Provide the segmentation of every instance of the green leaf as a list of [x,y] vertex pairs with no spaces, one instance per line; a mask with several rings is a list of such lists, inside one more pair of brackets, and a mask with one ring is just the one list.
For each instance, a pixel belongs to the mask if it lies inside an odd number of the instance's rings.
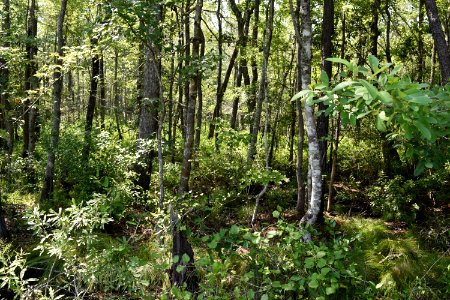
[[369,94],[371,95],[373,99],[376,99],[378,96],[378,92],[376,88],[370,83],[365,80],[360,80],[360,81],[364,87],[368,90]]
[[368,60],[370,66],[374,73],[378,71],[379,70],[378,65],[379,67],[379,60],[373,55],[369,55]]
[[240,230],[238,226],[234,225],[232,225],[229,232],[230,234],[234,235],[240,232],[238,231]]
[[305,97],[310,91],[311,90],[303,90],[301,91],[292,97],[291,101],[294,101],[301,98]]
[[182,259],[183,263],[188,263],[190,260],[189,254],[188,256],[185,252],[185,254],[183,254]]
[[329,295],[334,294],[336,292],[336,288],[333,286],[329,287],[327,287],[326,290],[326,294]]
[[430,104],[432,102],[430,98],[426,95],[423,95],[419,93],[418,94],[414,94],[406,96],[404,100],[408,100],[410,102],[419,104],[424,105]]
[[322,268],[326,265],[326,260],[324,258],[320,258],[317,264],[317,267]]
[[321,83],[325,84],[327,87],[329,84],[329,78],[327,73],[323,70],[321,72],[320,79]]
[[308,284],[309,287],[313,289],[314,289],[318,288],[319,284],[317,280],[316,279],[312,279],[314,280],[311,280]]
[[377,115],[376,126],[379,131],[384,132],[386,131],[386,127],[385,123],[381,117],[380,119],[380,115]]
[[325,276],[326,275],[331,271],[331,269],[327,267],[321,269],[321,274]]
[[350,68],[351,64],[350,62],[344,59],[338,58],[332,57],[334,58],[328,58],[325,60],[330,61],[335,63],[339,63],[343,64],[349,68]]
[[424,161],[420,161],[416,167],[414,171],[414,176],[418,176],[423,173],[423,172],[425,169],[425,165]]
[[349,80],[351,81],[344,81],[336,85],[332,90],[332,92],[336,92],[344,89],[347,87],[352,85],[356,83],[357,82],[353,81]]
[[391,105],[393,103],[393,99],[391,95],[386,91],[379,91],[378,94],[382,103],[386,105]]
[[432,136],[432,134],[430,130],[424,124],[418,120],[416,120],[415,119],[414,124],[419,130],[422,134],[423,137],[428,140],[431,140]]
[[276,210],[275,211],[274,210],[272,214],[274,218],[279,218],[280,214],[280,212]]
[[268,300],[269,298],[267,294],[263,294],[261,297],[261,300]]

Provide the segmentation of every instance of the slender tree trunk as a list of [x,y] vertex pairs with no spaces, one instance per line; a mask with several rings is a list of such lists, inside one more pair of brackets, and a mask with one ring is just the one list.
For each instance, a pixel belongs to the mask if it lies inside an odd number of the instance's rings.
[[[190,25],[190,10],[191,2],[190,0],[186,0],[185,8],[184,15],[185,13],[184,25],[185,37],[184,35],[185,41],[185,69],[189,68],[191,60],[191,48]],[[186,140],[187,120],[187,113],[188,115],[187,109],[190,90],[189,83],[190,85],[190,78],[185,78],[184,85],[184,96],[186,103],[183,112],[184,125],[183,132],[184,139]]]
[[105,125],[106,105],[106,91],[105,74],[104,59],[103,52],[101,52],[99,58],[99,81],[98,81],[100,89],[100,117],[100,121],[101,129],[105,131]]
[[[177,286],[182,286],[185,282],[187,286],[187,290],[195,294],[198,289],[198,279],[195,273],[194,254],[192,247],[187,238],[184,232],[177,228],[177,224],[173,224],[173,240],[172,257],[178,256],[178,261],[172,265],[171,276],[171,283]],[[189,189],[188,184],[190,176],[191,166],[191,161],[193,154],[194,147],[195,115],[195,104],[198,93],[201,77],[201,70],[197,69],[194,76],[191,77],[189,95],[187,99],[186,137],[185,141],[182,168],[178,193],[180,197],[186,193]],[[192,52],[192,60],[196,62],[201,59],[200,55],[201,31],[201,17],[203,2],[202,0],[198,0],[195,11],[194,32]],[[181,271],[176,270],[178,266],[185,266]],[[189,258],[187,262],[183,258],[186,254]],[[177,223],[178,221],[173,219],[173,212],[172,215],[172,222]]]
[[[8,134],[7,141],[6,140],[7,147],[7,151],[8,155],[11,155],[13,151],[14,141],[14,130],[13,126],[11,122],[11,116],[12,110],[11,105],[9,101],[9,94],[8,90],[9,84],[9,72],[8,63],[5,57],[0,55],[0,110],[2,113],[0,117],[1,119],[1,128],[6,130]],[[2,31],[1,35],[5,39],[0,43],[7,49],[10,45],[9,41],[10,35],[10,28],[11,24],[10,15],[10,0],[2,0],[3,4],[3,14]]]
[[442,78],[442,84],[447,84],[450,76],[450,54],[449,49],[446,42],[444,33],[440,21],[436,4],[434,0],[424,0],[431,31],[438,56]]
[[[153,159],[155,156],[155,150],[149,149],[148,141],[156,138],[158,125],[158,110],[160,105],[161,99],[158,76],[161,67],[160,50],[157,45],[152,39],[148,39],[145,46],[144,81],[144,97],[141,106],[139,120],[139,128],[137,145],[140,150],[140,159],[142,164],[139,164],[135,167],[139,177],[137,183],[145,192],[149,189],[152,170],[153,170]],[[157,15],[157,21],[160,22],[162,17],[162,13],[160,5],[153,5],[152,8]],[[148,31],[150,36],[155,33],[159,29],[148,23]]]
[[431,60],[431,64],[430,81],[430,85],[434,85],[435,83],[435,72],[436,60],[437,52],[435,44],[433,43],[432,55]]
[[378,38],[380,34],[378,27],[378,22],[379,16],[378,9],[380,8],[381,2],[380,0],[374,0],[372,4],[372,11],[371,32],[371,54],[375,56],[377,56],[378,50],[377,52],[378,46]]
[[[201,136],[202,117],[203,111],[203,101],[202,80],[202,76],[200,75],[198,81],[199,79],[198,88],[198,107],[196,117],[196,122],[195,137],[194,146],[196,151],[199,149]],[[201,43],[200,50],[200,58],[204,57],[205,53],[205,39],[202,31],[200,27],[200,45]]]
[[97,49],[98,43],[98,37],[91,37],[91,48],[93,52],[92,54],[91,63],[92,72],[90,82],[90,87],[88,103],[86,114],[85,127],[85,142],[82,155],[83,155],[83,161],[86,165],[88,163],[91,145],[93,121],[97,98],[97,91],[99,79],[100,69],[100,56]]
[[424,55],[423,32],[424,10],[423,11],[424,1],[425,0],[420,0],[419,5],[418,27],[418,81],[421,82],[423,81],[424,75],[425,66]]
[[61,71],[64,53],[63,50],[64,43],[63,32],[63,27],[67,4],[67,0],[61,0],[61,6],[58,19],[56,36],[57,38],[57,47],[58,57],[56,61],[57,66],[53,74],[54,83],[53,84],[53,116],[50,147],[48,153],[48,159],[44,177],[44,182],[40,197],[41,201],[49,200],[53,192],[54,168],[56,157],[56,151],[58,147],[59,141],[61,114],[61,100],[63,84],[63,74]]
[[[248,97],[247,104],[248,112],[249,116],[248,121],[249,122],[250,134],[252,134],[253,127],[254,121],[254,116],[256,104],[257,87],[258,77],[258,66],[257,62],[256,55],[252,53],[251,60],[251,65],[252,77],[250,87],[250,93]],[[259,52],[258,41],[259,15],[260,5],[260,0],[254,0],[254,21],[252,29],[252,33],[251,44],[254,53]]]
[[120,96],[119,91],[118,70],[118,51],[119,50],[115,49],[114,66],[114,83],[113,87],[114,97],[114,112],[117,132],[120,140],[122,140],[122,134],[120,124],[120,115],[119,111],[120,107]]
[[30,148],[30,137],[32,134],[29,129],[35,130],[34,126],[32,127],[30,123],[30,118],[35,120],[35,116],[31,116],[31,107],[36,105],[29,100],[34,100],[34,91],[38,86],[38,80],[35,76],[37,69],[36,54],[37,56],[37,46],[36,41],[37,33],[36,0],[29,1],[27,31],[26,52],[27,60],[25,70],[25,90],[28,94],[25,100],[23,110],[23,140],[22,157],[28,157]]
[[[319,145],[314,113],[314,109],[311,104],[305,103],[305,122],[308,139],[308,158],[311,174],[311,195],[309,202],[308,210],[301,220],[302,224],[307,223],[311,225],[315,224],[319,216],[322,197],[322,182],[321,155]],[[310,0],[302,0],[301,5],[302,35],[301,56],[302,78],[302,89],[308,89],[311,81],[311,69],[312,47],[312,31],[310,9]]]
[[[390,42],[391,22],[391,18],[390,9],[389,11],[390,5],[389,0],[386,0],[385,8],[386,18],[386,51],[385,49],[386,55],[386,59],[388,63],[392,63]],[[420,33],[420,28],[419,31]]]
[[272,39],[273,26],[274,14],[274,0],[269,1],[269,10],[267,30],[267,35],[265,38],[263,54],[263,63],[261,69],[261,77],[258,94],[255,114],[249,146],[247,156],[247,162],[250,163],[253,161],[256,151],[256,147],[258,136],[262,111],[262,105],[264,98],[264,94],[266,93],[268,60],[269,60],[270,50]]
[[339,143],[340,133],[340,114],[338,114],[336,118],[336,126],[334,136],[334,145],[332,153],[332,157],[331,172],[329,181],[328,194],[327,211],[331,211],[332,206],[333,202],[333,186],[336,172],[337,158],[338,147]]
[[[295,104],[298,120],[299,128],[297,150],[296,170],[297,190],[297,196],[296,209],[300,216],[304,216],[305,204],[305,197],[303,167],[303,154],[304,132],[304,122],[301,101],[298,99]],[[295,10],[294,8],[292,0],[289,1],[290,6],[291,16],[293,23],[295,33],[297,48],[296,82],[296,92],[299,92],[302,88],[302,79],[303,81],[302,72],[302,36],[301,27],[299,22],[300,16],[301,1],[297,0]]]
[[[183,83],[182,85],[183,79],[183,55],[180,50],[177,53],[177,66],[178,72],[177,76],[178,96],[177,105],[173,125],[173,140],[171,144],[171,162],[174,163],[175,161],[175,148],[177,136],[177,129],[178,119],[180,119],[182,134],[184,136],[183,99]],[[180,20],[177,10],[175,12],[176,19],[178,26],[178,49],[183,49],[183,43],[184,39],[183,32],[182,27],[183,29],[183,24]]]

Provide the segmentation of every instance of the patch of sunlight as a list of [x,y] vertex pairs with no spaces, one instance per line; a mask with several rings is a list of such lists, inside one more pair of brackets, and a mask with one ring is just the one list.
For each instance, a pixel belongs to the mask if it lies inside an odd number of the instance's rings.
[[20,205],[24,205],[28,207],[29,207],[33,206],[36,202],[38,195],[33,193],[22,193],[19,191],[14,191],[16,192],[9,193],[7,197],[7,201],[5,201],[9,204]]

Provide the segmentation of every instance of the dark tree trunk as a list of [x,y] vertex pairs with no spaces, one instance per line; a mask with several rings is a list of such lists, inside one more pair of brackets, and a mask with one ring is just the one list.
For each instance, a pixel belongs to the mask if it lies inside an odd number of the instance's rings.
[[419,5],[418,27],[418,81],[422,83],[424,76],[425,65],[424,56],[424,51],[423,34],[423,30],[424,12],[423,8],[424,4],[424,0],[420,0]]
[[114,68],[114,83],[113,87],[114,97],[114,112],[116,124],[116,128],[118,133],[119,139],[122,140],[122,134],[120,124],[121,120],[120,119],[120,96],[119,92],[118,71],[118,51],[119,50],[115,49]]
[[44,182],[40,197],[41,201],[49,200],[53,192],[54,168],[56,157],[56,150],[59,143],[59,139],[61,115],[61,100],[63,84],[63,74],[61,71],[63,61],[62,58],[64,55],[63,48],[64,44],[63,33],[63,26],[67,4],[67,0],[61,0],[61,6],[57,26],[57,50],[59,57],[56,61],[57,66],[53,74],[54,83],[53,84],[53,116],[50,147],[48,153],[48,158],[44,178]]
[[[160,60],[160,50],[154,41],[149,38],[145,46],[144,81],[143,90],[144,88],[143,98],[140,111],[138,140],[137,144],[141,151],[141,157],[140,155],[141,164],[137,165],[136,171],[138,175],[138,184],[145,192],[149,189],[153,163],[153,159],[155,156],[155,150],[149,149],[145,142],[156,138],[158,123],[158,110],[161,99],[158,74],[160,74],[161,63]],[[161,7],[156,4],[153,8],[157,15],[157,24],[161,19]],[[156,33],[157,28],[151,24],[147,24],[150,36]]]
[[379,15],[378,10],[380,8],[381,2],[380,0],[374,0],[372,4],[372,11],[371,32],[371,37],[370,35],[371,41],[371,54],[375,56],[377,56],[378,50],[377,52],[378,46],[378,38],[380,34],[380,32],[378,26]]
[[93,52],[91,60],[91,64],[92,72],[90,82],[90,86],[88,104],[86,113],[85,128],[85,135],[83,151],[83,161],[86,165],[88,163],[90,150],[92,141],[92,131],[94,115],[97,97],[97,91],[99,79],[100,69],[100,56],[97,49],[98,41],[98,37],[91,37],[91,48]]
[[449,49],[446,42],[444,33],[440,21],[436,4],[434,0],[424,0],[431,31],[438,56],[442,78],[442,84],[447,84],[450,76],[450,56]]
[[[201,133],[202,120],[203,108],[203,101],[202,80],[202,76],[200,75],[198,81],[199,79],[198,88],[198,107],[196,116],[196,120],[195,139],[194,144],[195,150],[198,150],[200,145]],[[200,45],[201,43],[200,50],[200,58],[204,57],[205,53],[205,39],[202,31],[200,27]]]
[[[9,70],[7,61],[5,57],[0,56],[0,109],[1,113],[0,117],[1,119],[0,128],[7,130],[8,135],[6,143],[7,147],[7,152],[10,156],[12,154],[14,143],[14,129],[12,124],[10,115],[12,111],[11,105],[9,101],[9,94],[8,90],[9,82]],[[7,48],[11,44],[9,43],[11,19],[10,18],[10,0],[3,0],[3,10],[2,35],[5,39],[1,43],[1,45]]]
[[[36,0],[31,0],[29,6],[29,11],[27,29],[27,34],[26,51],[27,61],[25,71],[25,90],[28,94],[24,103],[23,118],[23,140],[22,157],[28,157],[30,154],[30,149],[34,151],[35,141],[36,125],[37,103],[33,103],[35,98],[33,91],[38,88],[38,80],[35,75],[38,68],[36,60],[37,50],[37,45],[36,41],[37,33],[37,19],[36,12],[37,8],[36,4]],[[33,145],[31,145],[31,139],[33,139]]]
[[265,38],[263,52],[263,63],[261,69],[261,77],[258,94],[256,105],[255,115],[252,130],[248,151],[247,156],[247,162],[250,163],[253,161],[256,151],[256,147],[259,130],[262,111],[262,106],[264,98],[266,92],[267,80],[267,74],[268,62],[270,53],[270,49],[272,40],[273,24],[274,15],[273,10],[273,0],[270,3],[268,22],[267,29],[267,35]]
[[[190,25],[190,10],[191,2],[190,0],[186,0],[185,8],[184,12],[185,18],[184,17],[185,45],[184,43],[185,49],[185,67],[186,71],[190,66],[191,56],[191,48]],[[184,83],[184,97],[186,102],[185,107],[183,110],[183,117],[184,121],[181,123],[184,124],[183,131],[183,136],[186,141],[187,119],[187,113],[188,115],[187,109],[190,90],[190,78],[186,77]]]
[[[254,116],[256,104],[257,85],[258,79],[258,66],[255,53],[251,57],[251,63],[252,77],[250,87],[251,87],[250,91],[250,95],[248,96],[247,105],[249,117],[248,119],[250,131],[250,134],[252,134],[254,120]],[[252,34],[251,45],[254,52],[259,51],[258,42],[259,15],[260,4],[260,0],[255,0],[254,5],[254,21],[252,30]]]
[[[173,217],[174,213],[171,213],[172,224],[173,228],[173,240],[172,257],[178,256],[178,261],[172,264],[171,275],[171,280],[172,284],[181,287],[185,282],[187,290],[195,294],[198,289],[198,280],[196,273],[194,262],[194,253],[192,247],[187,238],[184,232],[179,230],[177,226],[177,222]],[[194,149],[195,113],[195,106],[196,100],[200,86],[201,74],[201,70],[197,69],[194,76],[191,77],[189,87],[189,96],[186,100],[187,104],[186,135],[179,189],[177,193],[181,196],[188,192],[188,186],[191,168],[191,161]],[[200,53],[200,44],[202,39],[201,24],[201,17],[203,2],[202,0],[198,0],[195,11],[193,44],[192,51],[192,60],[196,62],[201,60]],[[177,270],[177,266],[183,266],[182,270]],[[184,256],[188,256],[188,260],[183,259]]]
[[99,60],[99,81],[98,81],[100,89],[100,104],[100,119],[101,129],[104,130],[105,128],[106,102],[106,90],[105,77],[105,73],[104,60],[103,53],[100,53]]
[[[296,209],[300,216],[303,216],[305,211],[305,193],[304,184],[303,159],[304,128],[304,122],[301,102],[298,98],[295,103],[296,111],[297,113],[299,130],[298,135],[296,169],[297,191],[297,196]],[[292,0],[289,1],[291,16],[295,32],[297,52],[296,77],[296,84],[295,89],[297,93],[302,90],[302,42],[302,36],[301,27],[299,22],[300,16],[301,1],[297,0],[295,10],[294,8]]]
[[385,6],[386,20],[386,51],[385,49],[386,55],[386,59],[388,63],[391,63],[392,62],[391,53],[390,41],[391,23],[391,18],[390,9],[389,11],[390,5],[389,0],[386,0]]

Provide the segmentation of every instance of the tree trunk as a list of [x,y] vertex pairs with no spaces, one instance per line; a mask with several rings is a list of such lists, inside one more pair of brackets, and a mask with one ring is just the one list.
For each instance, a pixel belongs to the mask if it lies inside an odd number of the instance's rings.
[[103,53],[100,53],[99,60],[99,81],[98,81],[100,88],[100,106],[100,119],[101,129],[105,131],[105,125],[106,105],[106,92],[105,77],[105,73],[104,60]]
[[61,6],[58,19],[57,28],[57,51],[59,56],[56,62],[57,66],[53,74],[54,83],[53,84],[53,116],[50,147],[48,153],[48,158],[44,178],[44,182],[40,197],[41,201],[49,200],[53,192],[54,168],[56,157],[56,151],[59,143],[59,139],[61,115],[61,99],[63,84],[63,74],[61,71],[63,61],[62,58],[64,55],[63,48],[64,44],[63,33],[63,26],[67,4],[67,0],[61,0]]
[[[305,196],[303,168],[303,154],[304,132],[304,122],[301,102],[298,98],[295,103],[295,104],[299,127],[297,149],[296,171],[297,189],[297,196],[296,209],[300,216],[304,216],[305,204]],[[295,33],[297,48],[296,82],[296,92],[299,92],[302,88],[302,79],[303,81],[302,72],[302,37],[301,28],[299,22],[300,15],[301,1],[297,0],[295,10],[291,0],[289,2],[290,6],[291,16],[293,23]]]
[[424,13],[423,8],[424,4],[424,0],[420,0],[419,5],[418,27],[418,81],[422,83],[424,76],[425,64],[424,57],[424,53],[423,32],[423,27]]
[[[186,0],[185,8],[184,12],[185,16],[184,22],[185,40],[185,67],[186,71],[190,66],[191,58],[191,53],[190,49],[191,45],[190,28],[190,10],[191,2],[190,0]],[[182,123],[184,124],[183,131],[183,136],[186,141],[187,120],[187,113],[188,115],[187,109],[190,90],[189,83],[190,85],[190,78],[184,78],[184,87],[185,109],[183,109],[183,117],[184,121]]]
[[[253,127],[252,126],[254,122],[254,117],[256,102],[257,87],[258,77],[258,66],[255,54],[252,54],[251,59],[251,63],[252,77],[250,87],[250,95],[248,96],[247,105],[249,117],[248,119],[250,131],[250,134],[252,134]],[[253,49],[253,53],[256,53],[259,51],[258,42],[259,15],[260,4],[260,0],[255,0],[254,5],[254,21],[252,30],[252,34],[251,45]]]
[[[7,130],[8,135],[6,143],[7,147],[7,151],[8,155],[11,155],[13,151],[14,141],[14,129],[12,124],[10,115],[12,111],[11,105],[9,101],[9,95],[8,91],[9,81],[9,70],[7,61],[5,57],[0,56],[0,101],[1,121],[0,128]],[[11,23],[10,16],[10,0],[3,0],[3,9],[2,36],[5,37],[4,42],[2,42],[2,46],[6,48],[10,46],[9,40],[10,34],[10,27]]]
[[93,122],[96,103],[97,97],[97,92],[100,70],[100,56],[97,49],[98,41],[98,37],[91,37],[91,50],[93,51],[91,59],[91,64],[92,72],[90,82],[90,87],[88,103],[86,114],[85,127],[85,142],[82,155],[83,157],[83,161],[86,165],[88,163],[91,144]]
[[380,34],[378,27],[378,23],[379,15],[378,10],[381,4],[381,0],[374,0],[372,4],[372,11],[371,32],[371,54],[375,56],[377,56],[378,42],[378,38]]
[[442,84],[447,84],[450,76],[450,53],[446,43],[445,36],[440,21],[436,4],[434,0],[424,0],[431,31],[438,56],[442,78]]
[[[386,59],[388,63],[391,63],[392,62],[390,45],[390,41],[391,21],[391,16],[389,8],[389,0],[386,0],[385,8],[386,18],[386,51],[385,49],[386,55]],[[419,31],[420,33],[420,28]]]
[[340,134],[340,114],[338,114],[336,118],[336,126],[334,136],[334,145],[332,153],[332,155],[331,172],[329,181],[328,194],[327,211],[331,211],[332,206],[333,202],[333,186],[336,172],[337,158],[337,154],[339,142]]
[[[198,106],[196,118],[196,122],[195,137],[194,146],[196,151],[199,149],[201,136],[202,115],[203,113],[203,101],[202,80],[202,76],[199,76],[198,91]],[[204,57],[205,53],[205,39],[202,31],[200,27],[200,45],[201,43],[200,50],[200,57]]]
[[[139,122],[138,139],[137,144],[140,151],[140,156],[141,164],[137,165],[136,170],[138,174],[138,184],[145,192],[149,189],[153,163],[153,159],[155,156],[155,151],[149,148],[148,141],[156,138],[158,123],[158,110],[161,99],[159,82],[158,77],[160,73],[161,64],[160,59],[160,50],[157,45],[152,39],[148,39],[145,46],[144,81],[144,97],[142,101],[140,112]],[[151,8],[156,12],[158,24],[161,19],[161,6],[155,5]],[[158,28],[153,28],[153,25],[147,23],[149,35],[152,36]]]
[[274,12],[273,13],[274,0],[271,0],[269,4],[270,5],[269,12],[267,30],[267,35],[265,39],[263,51],[263,63],[261,69],[261,77],[258,94],[256,106],[255,114],[249,146],[247,156],[247,162],[250,163],[253,161],[256,151],[256,147],[259,130],[262,111],[262,103],[264,99],[264,95],[266,91],[267,81],[267,71],[271,45],[273,28]]
[[36,126],[37,106],[34,93],[38,86],[38,80],[35,75],[38,69],[36,58],[38,49],[36,41],[37,33],[37,20],[36,11],[37,9],[36,0],[30,0],[29,12],[27,28],[27,40],[26,45],[27,61],[25,71],[25,90],[28,94],[24,104],[23,121],[24,119],[23,130],[23,142],[22,157],[27,157],[34,151],[36,140]]
[[120,96],[119,92],[118,71],[118,51],[119,50],[115,49],[114,66],[114,83],[113,87],[114,97],[114,112],[116,124],[117,132],[120,140],[122,140],[122,136],[120,124],[120,115],[119,111],[120,107]]
[[[198,280],[195,269],[194,260],[194,253],[192,247],[187,238],[184,232],[179,230],[177,226],[178,221],[173,218],[174,213],[171,213],[172,224],[173,228],[173,240],[172,257],[178,257],[178,260],[172,264],[171,275],[171,280],[172,284],[181,287],[185,282],[187,286],[186,289],[195,294],[198,289]],[[197,69],[194,76],[191,77],[189,87],[190,85],[189,96],[187,100],[186,137],[185,141],[182,168],[178,193],[180,197],[186,193],[189,189],[188,184],[190,176],[191,166],[191,161],[193,154],[194,147],[195,115],[195,103],[199,88],[201,76],[201,70]],[[194,32],[192,52],[192,60],[198,63],[201,59],[199,52],[201,40],[201,17],[203,2],[202,0],[197,0],[194,23]],[[177,266],[183,266],[182,270],[177,270]],[[188,257],[187,261],[183,258],[186,256]]]
[[[308,159],[311,172],[311,196],[309,202],[308,210],[301,220],[301,224],[307,223],[311,225],[315,224],[319,216],[322,197],[322,182],[321,155],[319,145],[314,113],[314,109],[311,104],[305,103],[305,122],[308,139]],[[302,81],[302,89],[308,89],[311,81],[311,69],[312,47],[312,31],[310,9],[310,0],[301,0],[301,7],[302,33],[301,55]]]

